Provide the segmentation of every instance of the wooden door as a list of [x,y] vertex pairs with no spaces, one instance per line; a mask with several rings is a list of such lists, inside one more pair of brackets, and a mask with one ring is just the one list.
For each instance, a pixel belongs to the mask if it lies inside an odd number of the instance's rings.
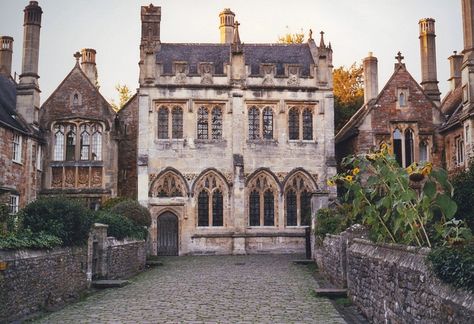
[[165,212],[158,217],[157,222],[157,255],[166,256],[177,256],[179,247],[178,246],[178,219],[173,213],[169,212]]

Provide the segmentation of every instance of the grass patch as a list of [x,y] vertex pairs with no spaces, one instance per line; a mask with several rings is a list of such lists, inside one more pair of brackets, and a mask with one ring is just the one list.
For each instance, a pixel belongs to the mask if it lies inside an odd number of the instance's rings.
[[335,302],[337,305],[344,306],[344,307],[351,306],[352,304],[351,300],[348,298],[339,298],[335,300]]

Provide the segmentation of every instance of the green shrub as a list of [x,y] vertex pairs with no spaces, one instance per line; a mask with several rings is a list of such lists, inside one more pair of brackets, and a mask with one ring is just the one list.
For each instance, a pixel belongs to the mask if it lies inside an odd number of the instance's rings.
[[3,249],[49,249],[57,246],[61,246],[62,242],[58,237],[44,232],[34,233],[30,230],[25,230],[15,233],[8,233],[4,235],[0,235],[0,250]]
[[351,205],[347,204],[341,204],[343,205],[338,205],[332,208],[325,208],[318,210],[316,220],[315,235],[323,239],[328,234],[337,234],[345,230],[352,225],[358,222],[358,220],[352,218]]
[[104,202],[101,207],[101,210],[108,211],[110,210],[118,204],[122,202],[131,200],[130,198],[126,197],[113,197],[115,198],[110,198]]
[[465,245],[448,247],[449,246],[438,247],[432,250],[428,256],[428,259],[431,263],[432,270],[441,280],[452,285],[457,288],[463,288],[472,292],[474,292],[474,242]]
[[118,214],[114,214],[110,212],[103,211],[97,213],[95,221],[99,223],[105,224],[109,226],[107,232],[108,236],[112,236],[117,239],[121,240],[125,238],[132,238],[141,240],[146,239],[147,232],[145,228],[134,224],[132,221],[124,216]]
[[92,222],[92,212],[78,201],[70,200],[64,197],[54,197],[52,198],[41,198],[27,205],[21,212],[23,219],[23,227],[30,230],[34,233],[38,233],[43,232],[60,238],[65,246],[79,245],[86,242]]
[[460,173],[453,177],[452,182],[454,188],[454,192],[453,199],[458,205],[458,209],[456,215],[455,214],[456,219],[463,220],[473,233],[474,231],[474,204],[472,203],[474,195],[474,161],[471,161],[470,165],[469,170]]
[[148,209],[140,205],[137,201],[131,200],[126,200],[116,205],[110,209],[111,214],[112,213],[121,215],[133,221],[135,225],[141,226],[145,226],[147,227],[151,225],[151,217],[150,213]]

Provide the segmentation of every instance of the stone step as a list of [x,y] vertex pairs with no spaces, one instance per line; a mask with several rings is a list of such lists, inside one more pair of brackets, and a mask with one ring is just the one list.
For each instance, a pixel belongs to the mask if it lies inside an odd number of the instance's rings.
[[295,264],[302,265],[306,265],[313,264],[314,262],[314,260],[308,259],[303,259],[299,260],[294,260],[293,263]]
[[95,288],[103,289],[108,288],[117,288],[122,287],[130,283],[129,281],[125,280],[93,280],[92,282],[92,286]]
[[155,260],[148,260],[147,262],[146,260],[146,265],[151,267],[162,266],[163,266],[163,262]]
[[316,296],[321,297],[326,297],[332,299],[342,298],[346,298],[348,297],[347,293],[347,289],[329,288],[319,288],[315,289]]

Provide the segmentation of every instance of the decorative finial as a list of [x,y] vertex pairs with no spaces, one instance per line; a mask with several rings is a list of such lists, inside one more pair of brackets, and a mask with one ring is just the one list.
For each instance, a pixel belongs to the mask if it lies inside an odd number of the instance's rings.
[[79,62],[79,61],[82,56],[80,52],[76,52],[73,56],[76,60],[76,63],[78,66]]
[[454,55],[457,55],[457,51],[456,50],[452,52],[454,52]]
[[242,53],[243,49],[242,46],[238,29],[238,26],[241,24],[237,21],[235,21],[234,24],[234,32],[232,46],[232,52],[235,53]]
[[320,47],[324,48],[325,47],[324,38],[324,32],[322,31],[319,33],[321,34]]
[[309,29],[309,40],[313,40],[312,36],[313,32],[312,29]]
[[403,59],[404,59],[404,55],[403,57],[400,51],[396,54],[398,55],[395,57],[398,61],[399,64],[401,64]]

